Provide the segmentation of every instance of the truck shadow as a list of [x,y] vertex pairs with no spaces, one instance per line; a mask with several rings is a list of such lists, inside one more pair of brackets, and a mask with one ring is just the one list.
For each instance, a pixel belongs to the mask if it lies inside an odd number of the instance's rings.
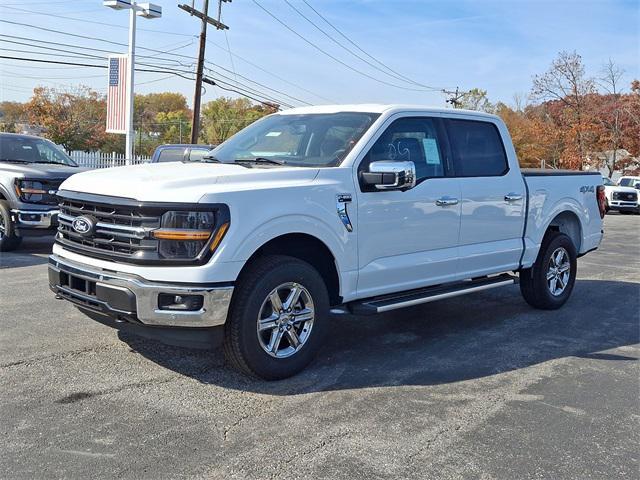
[[24,240],[17,250],[10,252],[0,252],[0,269],[5,269],[23,267],[46,264],[48,261],[48,255],[52,252],[53,236],[49,237],[43,237],[29,238]]
[[274,395],[292,395],[312,392],[403,385],[434,385],[487,377],[564,357],[580,357],[603,361],[632,361],[638,359],[620,352],[608,353],[603,351],[640,342],[640,287],[637,283],[597,280],[578,280],[571,301],[558,311],[541,311],[532,309],[522,299],[516,286],[370,317],[335,316],[331,319],[332,333],[319,357],[302,373],[293,378],[277,382],[267,382],[251,379],[237,373],[224,365],[221,349],[205,351],[166,346],[120,331],[120,338],[134,350],[153,362],[207,384]]

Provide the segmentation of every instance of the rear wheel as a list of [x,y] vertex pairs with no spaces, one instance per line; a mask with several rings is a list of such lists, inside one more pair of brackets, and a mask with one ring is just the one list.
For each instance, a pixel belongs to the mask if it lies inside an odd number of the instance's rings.
[[20,245],[22,238],[15,235],[14,225],[12,221],[8,204],[6,201],[0,201],[0,252],[12,251]]
[[329,296],[321,275],[308,263],[293,257],[274,255],[257,259],[238,280],[229,316],[225,328],[224,351],[228,362],[243,373],[269,380],[283,379],[294,375],[306,367],[317,354],[324,340],[328,326]]
[[551,231],[546,234],[536,261],[530,269],[523,269],[520,273],[520,288],[525,301],[535,308],[550,310],[560,308],[568,299],[571,294],[575,281],[577,270],[577,254],[572,239],[563,233]]

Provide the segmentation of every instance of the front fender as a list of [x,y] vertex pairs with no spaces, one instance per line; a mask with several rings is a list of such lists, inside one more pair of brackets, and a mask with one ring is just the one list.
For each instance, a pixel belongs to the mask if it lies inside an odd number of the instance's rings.
[[310,235],[323,242],[334,256],[339,270],[347,269],[345,264],[348,257],[347,246],[344,237],[339,235],[334,228],[321,219],[304,215],[299,214],[295,215],[285,215],[270,219],[257,227],[228,253],[231,261],[246,261],[262,246],[268,242],[282,235],[298,233]]

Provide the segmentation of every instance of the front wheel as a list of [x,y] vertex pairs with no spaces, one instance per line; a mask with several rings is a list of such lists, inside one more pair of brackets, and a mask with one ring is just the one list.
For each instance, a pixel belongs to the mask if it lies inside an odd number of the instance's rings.
[[296,374],[306,367],[316,355],[321,347],[328,327],[329,297],[325,283],[317,270],[304,261],[288,256],[275,255],[259,258],[243,272],[237,283],[229,316],[225,328],[224,351],[227,361],[241,372],[268,380],[283,379]]
[[568,300],[574,286],[577,270],[577,255],[575,247],[571,238],[561,232],[550,232],[545,235],[536,261],[530,269],[523,269],[520,273],[520,289],[525,300],[532,306],[536,308],[549,310],[558,309]]
[[0,252],[5,252],[14,250],[21,244],[21,237],[16,236],[13,223],[11,217],[9,207],[7,201],[0,201]]

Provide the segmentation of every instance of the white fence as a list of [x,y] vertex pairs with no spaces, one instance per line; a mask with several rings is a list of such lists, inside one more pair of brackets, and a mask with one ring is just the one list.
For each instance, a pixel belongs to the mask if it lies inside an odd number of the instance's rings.
[[70,156],[79,166],[92,169],[116,167],[119,166],[146,163],[150,161],[150,157],[142,156],[138,156],[128,161],[127,160],[124,154],[96,152],[73,151]]

